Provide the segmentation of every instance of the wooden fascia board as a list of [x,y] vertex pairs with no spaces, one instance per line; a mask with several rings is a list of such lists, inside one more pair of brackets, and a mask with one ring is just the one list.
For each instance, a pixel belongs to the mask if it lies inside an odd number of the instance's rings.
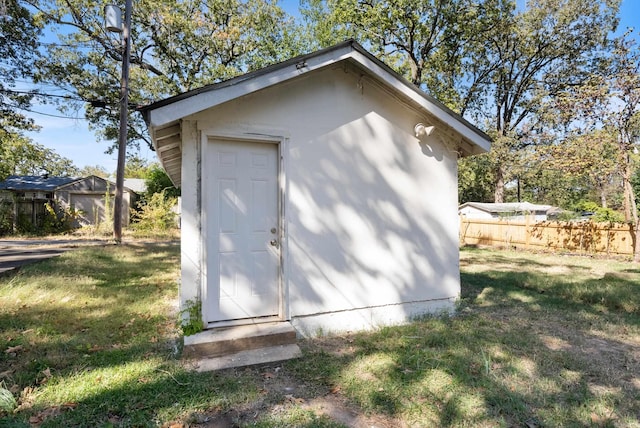
[[156,140],[160,140],[173,137],[180,134],[181,128],[179,122],[170,126],[165,127],[157,129],[154,136]]
[[174,146],[176,147],[164,147],[157,151],[163,158],[167,158],[168,159],[174,157],[179,157],[181,156],[181,152],[180,147]]
[[181,144],[181,138],[179,134],[161,140],[157,140],[156,149],[157,152],[161,152],[166,151],[172,149],[179,148]]
[[163,166],[167,169],[177,168],[180,169],[182,164],[181,156],[177,158],[166,159],[163,163]]
[[169,175],[173,184],[177,188],[181,187],[181,171],[179,167],[174,170],[169,171],[166,171]]
[[163,162],[163,167],[167,170],[171,170],[172,174],[176,172],[176,169],[180,170],[181,166],[181,158],[177,158],[173,159],[168,159]]
[[163,165],[167,168],[172,168],[177,166],[180,167],[181,165],[181,157],[179,157],[175,158],[166,159],[163,161]]

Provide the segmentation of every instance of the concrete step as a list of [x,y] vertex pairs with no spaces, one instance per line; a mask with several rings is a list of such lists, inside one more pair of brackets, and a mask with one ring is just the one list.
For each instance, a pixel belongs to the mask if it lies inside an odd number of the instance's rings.
[[289,344],[241,351],[233,354],[212,358],[201,358],[194,361],[195,370],[199,372],[215,371],[229,368],[249,366],[250,365],[271,363],[295,358],[299,358],[302,354],[300,348],[295,344]]
[[276,322],[274,323],[254,324],[206,330],[191,336],[184,337],[183,358],[215,358],[234,354],[245,351],[284,345],[296,344],[296,331],[289,322]]

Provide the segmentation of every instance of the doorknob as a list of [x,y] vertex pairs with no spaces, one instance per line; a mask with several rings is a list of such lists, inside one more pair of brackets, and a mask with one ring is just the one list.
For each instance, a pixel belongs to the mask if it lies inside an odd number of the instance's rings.
[[278,241],[274,239],[269,242],[271,246],[278,248],[279,246]]

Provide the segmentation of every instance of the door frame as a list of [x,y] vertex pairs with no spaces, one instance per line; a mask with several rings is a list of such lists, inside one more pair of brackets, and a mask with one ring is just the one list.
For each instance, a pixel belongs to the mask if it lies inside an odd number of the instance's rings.
[[[288,294],[286,277],[287,273],[286,264],[287,244],[285,198],[286,177],[285,172],[285,149],[289,139],[280,133],[266,132],[248,132],[218,131],[202,131],[199,175],[200,179],[200,221],[201,275],[200,288],[202,320],[206,329],[239,325],[284,321],[288,319]],[[277,186],[277,208],[279,232],[277,238],[280,243],[278,274],[278,314],[274,316],[210,322],[207,304],[208,298],[207,294],[208,268],[207,264],[208,254],[207,238],[209,234],[206,206],[202,196],[207,194],[208,181],[205,173],[208,169],[207,158],[210,143],[217,139],[222,139],[229,142],[270,144],[276,146],[277,160],[276,182]]]

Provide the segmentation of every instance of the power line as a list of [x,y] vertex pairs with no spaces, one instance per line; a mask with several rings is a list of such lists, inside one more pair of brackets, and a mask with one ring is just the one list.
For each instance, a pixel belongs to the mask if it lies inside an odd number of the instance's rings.
[[40,115],[57,118],[75,120],[83,120],[87,121],[90,120],[85,117],[77,117],[58,115],[51,114],[37,111],[25,108],[18,108],[21,110]]
[[[37,96],[60,98],[73,101],[77,101],[87,103],[96,108],[101,108],[103,109],[112,107],[112,103],[98,99],[85,99],[66,95],[48,94],[30,91],[20,91],[4,89],[0,89],[0,94],[4,93],[8,93]],[[58,116],[34,111],[15,105],[14,108],[48,116],[70,119],[76,119],[89,120],[85,118],[77,118],[66,116]],[[128,108],[134,110],[138,108],[139,104],[128,102]]]
[[48,94],[35,91],[20,91],[16,90],[2,89],[0,92],[8,93],[13,94],[27,95],[36,96],[48,97],[59,98],[70,100],[85,102],[91,102],[91,101],[80,98],[67,95]]
[[71,48],[80,47],[91,47],[92,43],[92,42],[77,42],[74,44],[55,43],[51,42],[39,42],[38,40],[37,44],[41,46],[48,47],[67,47]]
[[55,89],[59,89],[59,87],[52,83],[42,82],[35,83],[35,82],[31,80],[13,79],[12,82],[25,84],[35,86],[37,85],[42,86],[49,86]]

